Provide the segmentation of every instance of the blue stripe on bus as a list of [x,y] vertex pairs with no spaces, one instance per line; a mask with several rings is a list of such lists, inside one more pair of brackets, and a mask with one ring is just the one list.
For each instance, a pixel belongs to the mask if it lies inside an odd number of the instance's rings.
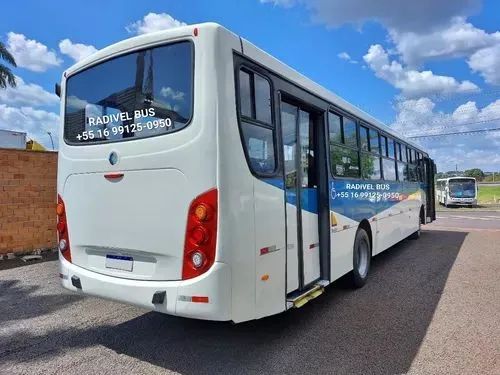
[[387,181],[381,182],[374,182],[354,180],[330,180],[330,209],[355,221],[360,221],[366,218],[370,218],[404,200],[407,200],[409,196],[414,194],[420,191],[420,184],[415,182],[391,182]]
[[[370,218],[383,211],[404,200],[407,200],[409,196],[423,190],[424,185],[416,182],[374,182],[355,180],[330,180],[329,187],[330,185],[330,210],[356,221],[360,221],[365,218]],[[318,214],[317,195],[318,193],[316,188],[305,188],[301,190],[302,209],[311,213]],[[284,191],[284,183],[282,179],[276,178],[261,179],[263,181]],[[297,206],[296,193],[294,189],[288,189],[286,192],[286,197],[287,203]]]
[[[302,188],[301,191],[301,206],[303,210],[316,214],[318,214],[318,209],[317,188]],[[297,195],[295,189],[286,189],[286,202],[295,206],[297,205]],[[281,179],[271,178],[261,180],[278,188],[284,191],[284,181]]]

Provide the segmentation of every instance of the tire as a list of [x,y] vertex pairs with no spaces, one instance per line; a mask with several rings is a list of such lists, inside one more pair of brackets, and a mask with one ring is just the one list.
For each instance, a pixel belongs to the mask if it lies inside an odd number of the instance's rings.
[[353,252],[353,269],[350,274],[350,282],[353,288],[360,288],[365,285],[367,280],[370,268],[371,254],[371,247],[369,237],[367,233],[364,229],[361,228],[357,231],[354,243]]
[[418,230],[410,235],[408,238],[412,240],[416,240],[420,238],[421,234],[421,218],[419,214],[419,219],[418,224],[419,222],[418,229]]

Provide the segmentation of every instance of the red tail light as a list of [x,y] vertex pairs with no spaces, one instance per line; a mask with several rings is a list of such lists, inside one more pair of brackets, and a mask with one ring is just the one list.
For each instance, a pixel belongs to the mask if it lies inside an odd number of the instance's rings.
[[58,220],[57,224],[58,242],[58,248],[62,255],[67,261],[71,262],[71,255],[69,238],[67,222],[66,217],[66,212],[64,203],[60,195],[58,195],[58,203],[56,209]]
[[217,189],[212,189],[202,194],[194,199],[189,207],[187,225],[185,239],[182,278],[184,280],[196,277],[204,273],[213,265],[215,258],[215,254],[217,231],[217,203],[218,194]]

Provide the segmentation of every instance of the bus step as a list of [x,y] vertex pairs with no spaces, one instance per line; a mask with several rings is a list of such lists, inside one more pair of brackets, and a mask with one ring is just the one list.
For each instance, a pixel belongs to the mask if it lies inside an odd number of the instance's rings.
[[295,308],[299,308],[306,304],[306,303],[322,294],[324,291],[324,287],[321,285],[317,284],[312,287],[306,291],[303,292],[297,295],[293,295],[288,298],[286,302],[291,302]]

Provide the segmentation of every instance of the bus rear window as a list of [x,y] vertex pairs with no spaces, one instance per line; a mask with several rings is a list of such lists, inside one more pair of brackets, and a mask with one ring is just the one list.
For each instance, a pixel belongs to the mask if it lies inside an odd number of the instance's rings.
[[120,56],[91,67],[68,78],[66,85],[66,95],[64,125],[64,137],[67,143],[74,144],[103,143],[143,138],[165,134],[177,131],[187,126],[192,116],[193,86],[193,43],[185,41],[138,51]]

